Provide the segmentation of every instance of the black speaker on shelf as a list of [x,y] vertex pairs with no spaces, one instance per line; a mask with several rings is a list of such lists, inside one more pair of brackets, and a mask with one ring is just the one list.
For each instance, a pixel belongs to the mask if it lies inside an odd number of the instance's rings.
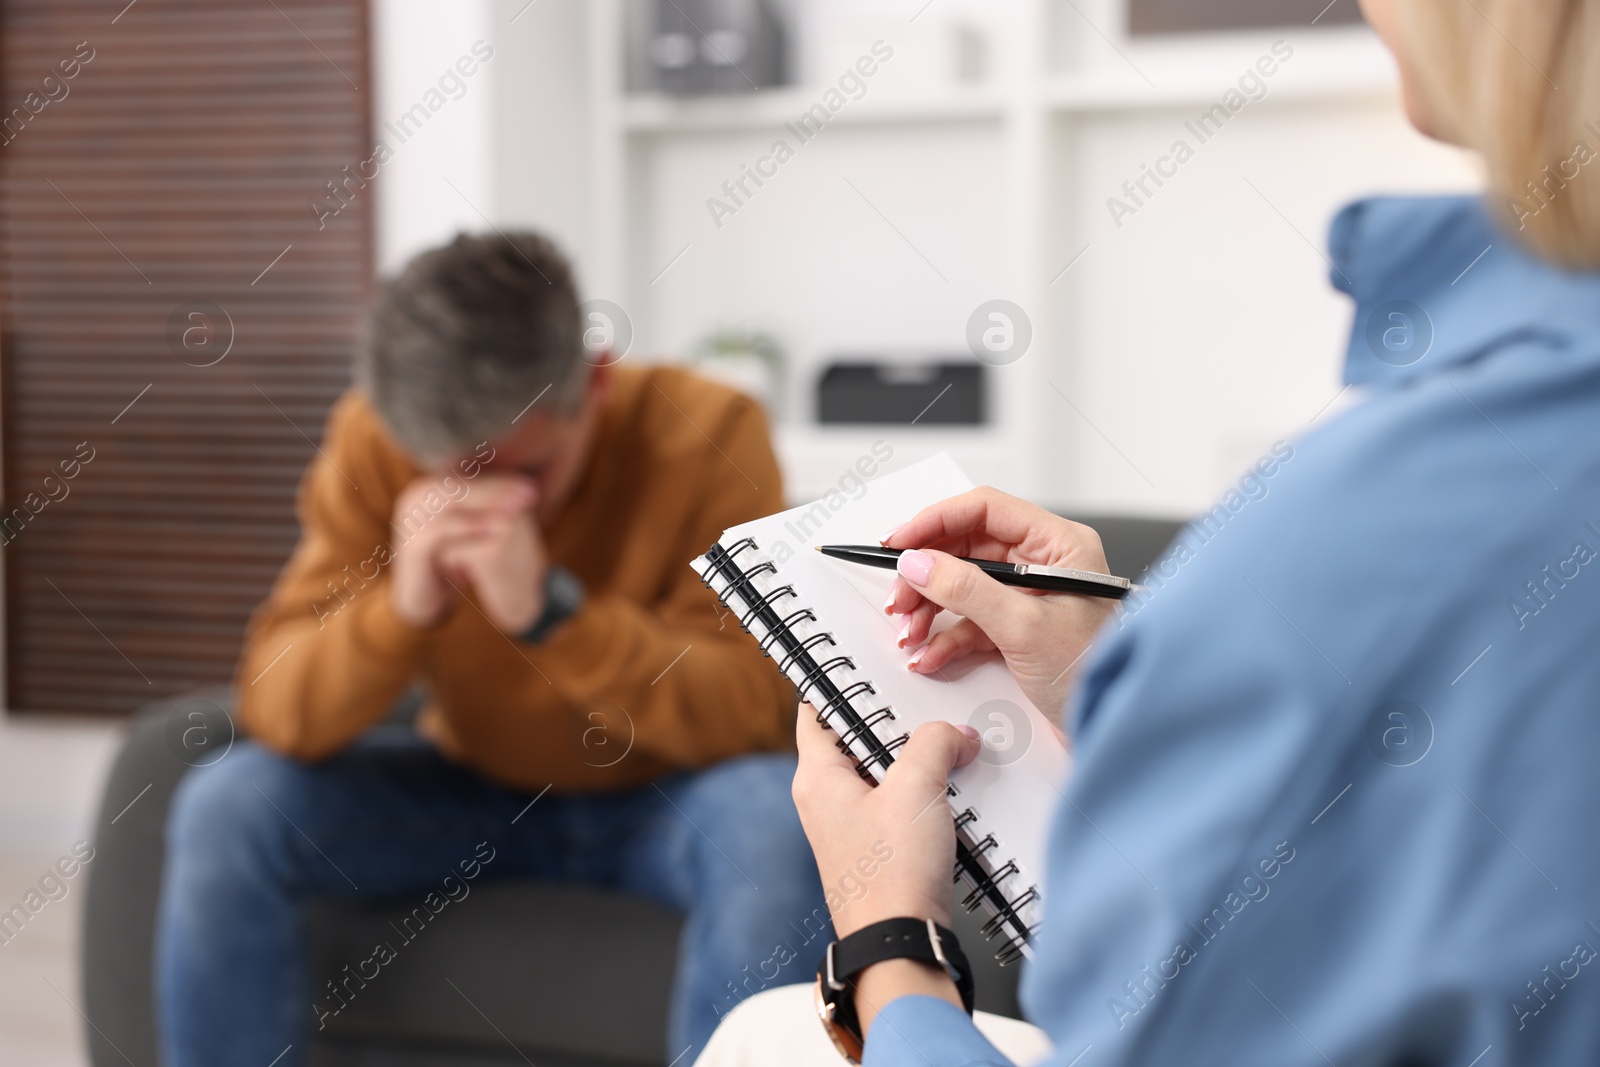
[[657,89],[673,95],[736,93],[785,84],[787,73],[786,37],[780,16],[770,0],[656,0],[653,29],[646,49]]
[[830,363],[818,381],[817,418],[820,424],[849,425],[981,425],[987,421],[984,366],[969,359],[919,363],[848,361]]

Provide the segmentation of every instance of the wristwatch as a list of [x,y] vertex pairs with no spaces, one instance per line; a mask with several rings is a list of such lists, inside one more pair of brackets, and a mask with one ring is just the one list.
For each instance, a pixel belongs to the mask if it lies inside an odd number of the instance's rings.
[[837,1050],[852,1064],[859,1064],[865,1047],[856,1007],[853,978],[869,966],[892,959],[909,959],[941,966],[955,983],[966,1011],[971,1015],[974,1003],[974,983],[971,969],[954,933],[931,919],[895,918],[873,924],[829,945],[819,969],[815,989],[815,1005],[825,1030]]
[[552,565],[546,569],[544,585],[544,607],[538,618],[516,639],[526,642],[536,643],[545,639],[551,632],[578,612],[586,601],[586,592],[580,579],[570,571],[558,565]]

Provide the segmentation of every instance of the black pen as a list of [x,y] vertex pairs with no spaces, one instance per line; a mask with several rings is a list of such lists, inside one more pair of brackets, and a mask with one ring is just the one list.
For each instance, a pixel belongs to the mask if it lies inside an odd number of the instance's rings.
[[[1057,592],[1065,592],[1117,600],[1127,598],[1133,586],[1129,579],[1094,572],[1033,564],[1017,564],[988,560],[959,557],[1005,585]],[[823,554],[852,563],[885,569],[895,569],[903,550],[867,545],[826,545],[813,547]]]

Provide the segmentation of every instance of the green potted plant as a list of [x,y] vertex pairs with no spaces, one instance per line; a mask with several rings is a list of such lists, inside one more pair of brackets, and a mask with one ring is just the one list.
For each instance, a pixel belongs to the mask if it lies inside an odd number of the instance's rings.
[[703,336],[690,351],[691,366],[707,377],[725,383],[750,395],[762,403],[773,421],[781,419],[783,410],[786,355],[782,345],[773,335],[759,330],[737,327],[720,327]]

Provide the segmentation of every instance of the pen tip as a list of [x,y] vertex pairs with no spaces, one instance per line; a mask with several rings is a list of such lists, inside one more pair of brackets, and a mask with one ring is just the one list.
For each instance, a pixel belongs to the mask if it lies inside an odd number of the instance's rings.
[[814,545],[810,547],[812,547],[814,551],[822,552],[821,546]]

